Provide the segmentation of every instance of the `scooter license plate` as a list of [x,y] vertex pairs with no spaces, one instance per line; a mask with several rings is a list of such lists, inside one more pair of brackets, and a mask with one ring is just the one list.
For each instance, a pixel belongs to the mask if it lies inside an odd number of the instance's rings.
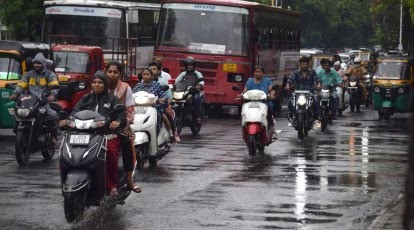
[[90,139],[90,135],[71,135],[69,140],[69,144],[78,145],[85,145],[89,144]]
[[260,107],[259,103],[253,102],[251,102],[248,107],[251,108],[259,108]]

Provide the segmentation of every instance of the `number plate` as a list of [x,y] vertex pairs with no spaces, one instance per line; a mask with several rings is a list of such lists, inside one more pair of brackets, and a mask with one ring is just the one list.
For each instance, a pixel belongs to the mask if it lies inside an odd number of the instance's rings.
[[224,63],[223,66],[223,71],[226,72],[237,72],[237,66],[236,64]]
[[248,107],[251,108],[259,108],[260,107],[259,103],[253,102],[251,102]]
[[89,144],[90,135],[71,135],[69,140],[69,144],[81,145],[85,145]]
[[70,76],[66,75],[58,75],[58,81],[61,82],[65,82],[69,81]]

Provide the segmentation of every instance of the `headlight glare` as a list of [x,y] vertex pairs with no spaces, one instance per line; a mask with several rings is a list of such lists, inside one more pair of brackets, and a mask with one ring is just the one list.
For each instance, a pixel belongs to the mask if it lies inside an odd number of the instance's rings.
[[375,87],[374,90],[375,93],[379,93],[380,92],[380,88],[379,87]]
[[236,82],[242,82],[243,78],[243,76],[238,74],[239,75],[236,75],[234,79],[235,79]]
[[298,98],[297,104],[298,103],[300,105],[305,105],[306,103],[306,97],[302,95],[301,94]]
[[404,92],[404,88],[399,88],[398,91],[399,94],[403,94]]
[[28,116],[30,112],[30,111],[29,109],[25,109],[19,108],[17,111],[18,116],[24,118]]

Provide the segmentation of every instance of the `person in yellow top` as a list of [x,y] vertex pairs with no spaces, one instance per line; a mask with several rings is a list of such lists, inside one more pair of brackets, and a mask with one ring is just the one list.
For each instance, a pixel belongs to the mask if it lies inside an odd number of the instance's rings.
[[348,80],[350,76],[357,76],[359,81],[359,84],[363,91],[363,96],[364,102],[366,99],[366,88],[364,84],[364,76],[368,71],[365,67],[365,66],[361,61],[360,57],[358,55],[354,60],[354,65],[348,67],[348,68],[345,74],[348,78]]
[[[57,77],[54,73],[46,68],[46,61],[47,61],[42,53],[37,53],[33,61],[34,70],[29,71],[26,75],[25,74],[17,85],[13,93],[9,99],[12,100],[16,100],[21,94],[35,95],[42,98],[43,94],[47,92],[48,87],[56,85],[58,86],[59,84]],[[58,115],[56,111],[51,108],[49,104],[45,104],[45,109],[47,114],[46,119],[52,135],[51,140],[54,147],[57,148],[57,125]],[[50,94],[47,99],[50,102],[54,101],[56,96],[58,93],[58,89],[53,89],[55,90],[51,90]]]

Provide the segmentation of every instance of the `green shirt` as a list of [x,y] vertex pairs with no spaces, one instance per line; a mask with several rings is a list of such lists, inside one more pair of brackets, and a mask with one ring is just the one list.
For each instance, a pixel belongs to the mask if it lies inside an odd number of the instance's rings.
[[331,85],[337,85],[342,82],[342,80],[339,74],[335,71],[330,71],[329,75],[328,73],[327,73],[323,70],[324,71],[319,71],[318,74],[319,79],[322,85],[322,86]]

